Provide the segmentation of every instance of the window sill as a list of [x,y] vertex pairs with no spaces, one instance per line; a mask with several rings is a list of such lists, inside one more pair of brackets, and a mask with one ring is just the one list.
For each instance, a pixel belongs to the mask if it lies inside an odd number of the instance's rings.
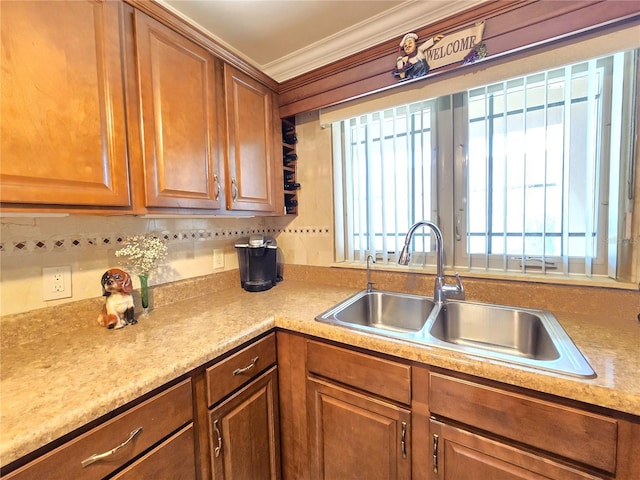
[[[629,282],[617,281],[607,277],[597,276],[589,278],[582,276],[563,276],[555,274],[543,274],[529,273],[525,275],[518,272],[511,272],[484,270],[467,270],[463,267],[458,269],[445,269],[445,275],[452,275],[457,271],[463,280],[468,278],[533,283],[539,283],[588,287],[596,287],[635,291],[639,290],[640,285]],[[407,266],[377,263],[372,266],[372,271],[384,271],[398,273],[407,273],[423,275],[435,275],[436,271],[435,266]],[[330,265],[330,268],[359,269],[366,270],[366,265],[358,262],[337,262]]]

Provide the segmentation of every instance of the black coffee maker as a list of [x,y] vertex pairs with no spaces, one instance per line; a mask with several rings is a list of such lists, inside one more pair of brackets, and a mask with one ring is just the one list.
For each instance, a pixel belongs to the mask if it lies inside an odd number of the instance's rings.
[[265,291],[275,286],[278,280],[277,267],[277,244],[274,238],[260,234],[241,239],[235,246],[238,256],[241,285],[246,291],[254,292]]

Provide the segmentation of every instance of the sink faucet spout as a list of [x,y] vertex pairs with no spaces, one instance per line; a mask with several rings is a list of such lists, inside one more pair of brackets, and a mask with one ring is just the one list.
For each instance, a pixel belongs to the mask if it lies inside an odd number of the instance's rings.
[[436,247],[436,276],[434,288],[434,298],[436,302],[442,303],[446,300],[447,296],[454,296],[459,299],[464,299],[464,288],[458,274],[456,272],[456,285],[447,284],[444,273],[444,244],[442,232],[436,224],[429,221],[423,220],[411,226],[405,238],[404,246],[399,257],[398,264],[404,265],[408,265],[410,258],[410,244],[415,232],[419,227],[426,226],[430,228],[434,234]]

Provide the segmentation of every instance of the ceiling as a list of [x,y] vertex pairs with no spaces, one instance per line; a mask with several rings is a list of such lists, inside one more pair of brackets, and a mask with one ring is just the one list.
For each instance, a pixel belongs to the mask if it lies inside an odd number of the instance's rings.
[[404,34],[452,15],[488,0],[406,0],[398,1],[376,0],[157,0],[164,6],[197,25],[230,50],[258,68],[277,81],[282,82],[393,38],[401,39]]

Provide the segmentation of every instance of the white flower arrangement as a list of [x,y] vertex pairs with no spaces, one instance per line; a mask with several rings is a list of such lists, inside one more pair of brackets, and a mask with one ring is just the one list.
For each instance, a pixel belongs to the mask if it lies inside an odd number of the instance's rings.
[[158,238],[156,234],[150,233],[128,237],[123,241],[124,246],[115,252],[116,257],[126,257],[127,267],[131,269],[138,275],[148,275],[150,271],[163,261],[167,254],[167,240]]

